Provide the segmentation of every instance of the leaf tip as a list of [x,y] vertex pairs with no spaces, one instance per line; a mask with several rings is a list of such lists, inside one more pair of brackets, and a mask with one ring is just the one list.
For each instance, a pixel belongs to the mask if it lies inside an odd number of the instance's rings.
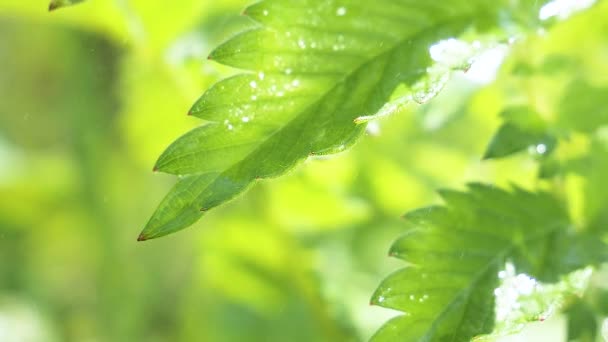
[[59,8],[60,6],[56,2],[52,2],[49,4],[48,11],[51,12]]
[[148,237],[147,238],[143,232],[138,236],[137,240],[138,242],[145,241],[149,238]]
[[483,155],[481,159],[483,161],[485,161],[493,159],[496,157],[492,150],[488,149]]
[[380,306],[380,303],[385,299],[380,295],[379,297],[378,293],[374,293],[369,302],[369,305],[372,306]]

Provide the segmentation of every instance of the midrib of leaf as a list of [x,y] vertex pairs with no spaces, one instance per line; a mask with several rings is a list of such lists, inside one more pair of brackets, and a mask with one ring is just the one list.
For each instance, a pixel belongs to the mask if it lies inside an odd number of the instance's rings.
[[[258,175],[243,182],[246,184],[216,203],[209,205],[202,203],[208,189],[218,186],[218,181],[222,178],[239,169],[241,165],[250,158],[264,152],[263,148],[277,136],[288,131],[298,132],[298,140],[309,130],[305,129],[312,123],[316,114],[314,107],[326,102],[328,98],[350,79],[375,63],[385,59],[381,74],[375,86],[382,84],[386,77],[386,69],[391,62],[390,55],[394,54],[397,50],[410,42],[425,39],[429,33],[440,32],[448,27],[452,28],[450,36],[455,36],[467,26],[473,24],[471,20],[488,11],[483,7],[477,11],[473,10],[439,20],[427,25],[395,42],[392,46],[388,43],[386,49],[362,62],[342,77],[317,100],[311,103],[296,114],[264,139],[253,145],[252,149],[218,175],[197,197],[195,205],[199,206],[199,217],[203,215],[205,211],[222,204],[237,196],[251,186],[253,181],[258,179],[275,177],[285,172],[302,160],[313,154],[325,154],[333,152],[335,145],[327,146],[325,150],[319,151],[309,151],[308,155],[300,155],[293,160],[288,160],[286,164],[281,165],[270,175]],[[166,222],[160,227],[149,227],[152,218],[140,236],[141,240],[162,236],[184,228],[180,227],[168,229],[162,229],[172,222]],[[365,128],[365,124],[361,124],[354,128],[348,139],[341,144],[346,148],[350,147]],[[370,97],[374,95],[374,91],[368,91],[365,106],[370,106]],[[297,124],[304,118],[309,118],[302,124]],[[439,33],[435,40],[443,38]],[[356,117],[363,115],[368,113],[359,113]]]

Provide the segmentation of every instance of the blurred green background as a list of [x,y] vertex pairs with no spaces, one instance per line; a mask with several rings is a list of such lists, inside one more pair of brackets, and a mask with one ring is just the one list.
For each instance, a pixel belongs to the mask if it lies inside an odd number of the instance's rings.
[[489,93],[470,98],[479,84],[461,75],[454,78],[437,99],[426,105],[403,108],[402,113],[371,124],[367,135],[350,151],[327,158],[314,158],[279,180],[262,182],[241,198],[205,216],[196,226],[169,237],[137,244],[138,233],[175,179],[152,171],[155,159],[171,141],[202,121],[186,116],[189,107],[211,83],[235,71],[205,59],[214,46],[253,23],[239,14],[250,0],[195,1],[93,0],[48,14],[48,0],[1,0],[0,5],[0,341],[365,341],[393,312],[369,305],[369,298],[382,278],[401,265],[387,257],[388,247],[403,229],[400,216],[409,210],[435,202],[437,187],[459,187],[467,180],[491,180],[499,184],[516,181],[526,188],[535,182],[536,167],[526,155],[494,163],[481,163],[480,157],[499,122],[500,107]]

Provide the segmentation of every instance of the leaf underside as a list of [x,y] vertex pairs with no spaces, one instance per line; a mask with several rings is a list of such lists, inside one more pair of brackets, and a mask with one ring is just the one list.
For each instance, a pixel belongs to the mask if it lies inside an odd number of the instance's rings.
[[339,152],[352,145],[365,129],[365,124],[354,124],[355,118],[376,113],[399,84],[411,85],[424,76],[431,62],[428,51],[429,46],[438,40],[457,36],[466,28],[486,26],[488,22],[497,21],[497,6],[486,1],[450,1],[448,5],[437,2],[423,2],[412,0],[385,0],[366,2],[356,0],[334,1],[264,1],[248,8],[244,13],[260,24],[258,28],[236,36],[213,51],[210,58],[224,64],[249,71],[220,82],[207,91],[192,107],[190,114],[210,122],[180,137],[159,157],[155,170],[183,176],[161,203],[138,239],[144,240],[169,234],[195,223],[204,212],[228,201],[243,192],[256,180],[282,175],[300,161],[312,155],[321,155]]

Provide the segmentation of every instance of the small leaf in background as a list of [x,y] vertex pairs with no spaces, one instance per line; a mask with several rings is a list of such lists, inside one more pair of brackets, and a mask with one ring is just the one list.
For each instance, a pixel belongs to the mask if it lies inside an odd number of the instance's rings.
[[58,9],[62,7],[74,5],[82,2],[86,0],[52,0],[50,4],[49,5],[49,11],[52,11]]
[[553,150],[557,143],[556,138],[549,134],[546,130],[546,124],[535,111],[527,107],[512,107],[505,110],[501,116],[506,120],[499,128],[490,142],[484,155],[484,159],[502,158],[529,148],[535,154],[548,156]]
[[512,154],[526,149],[530,147],[539,155],[544,155],[550,153],[554,148],[556,143],[555,138],[544,134],[527,131],[511,123],[506,122],[502,125],[492,139],[484,155],[483,159],[489,159],[505,157]]

